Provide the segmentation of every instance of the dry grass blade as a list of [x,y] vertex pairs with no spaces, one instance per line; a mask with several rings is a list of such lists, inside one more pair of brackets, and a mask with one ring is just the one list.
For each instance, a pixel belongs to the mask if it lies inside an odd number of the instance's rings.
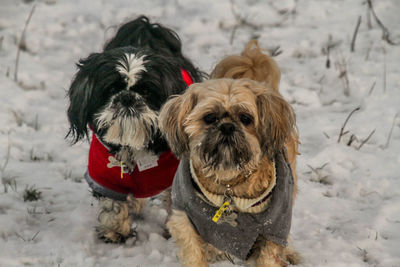
[[354,113],[359,110],[360,110],[360,107],[355,108],[353,111],[352,110],[346,119],[341,129],[338,140],[337,142],[339,143],[341,139],[342,136],[348,132],[344,132],[344,129],[346,125],[350,118],[353,114]]
[[20,53],[25,37],[27,27],[30,21],[32,16],[35,9],[35,5],[33,5],[33,6],[26,21],[18,44],[17,51],[15,66],[14,77],[14,81],[18,82],[18,69]]

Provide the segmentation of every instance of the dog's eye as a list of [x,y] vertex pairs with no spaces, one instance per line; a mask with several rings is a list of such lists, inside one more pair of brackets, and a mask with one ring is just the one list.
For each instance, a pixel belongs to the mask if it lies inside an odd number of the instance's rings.
[[216,114],[212,113],[210,113],[206,115],[203,118],[204,122],[207,124],[211,124],[215,122],[216,122],[217,119]]
[[253,121],[253,117],[252,116],[248,114],[243,113],[239,115],[239,118],[243,125],[244,124],[246,126],[250,125]]

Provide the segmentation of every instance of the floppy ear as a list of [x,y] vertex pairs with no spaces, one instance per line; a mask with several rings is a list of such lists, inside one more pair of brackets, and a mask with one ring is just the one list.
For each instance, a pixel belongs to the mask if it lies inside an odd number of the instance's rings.
[[69,89],[68,94],[70,104],[68,108],[67,114],[70,124],[70,128],[66,138],[71,137],[72,141],[72,144],[74,144],[83,138],[88,136],[88,132],[87,125],[89,121],[89,103],[92,93],[93,89],[93,83],[90,77],[89,73],[86,69],[85,66],[94,60],[97,56],[95,53],[84,60],[80,60],[80,63],[78,64],[79,70],[73,80]]
[[183,95],[175,96],[168,100],[162,108],[159,116],[160,126],[160,130],[164,135],[171,149],[177,157],[181,157],[185,155],[189,152],[189,142],[188,137],[184,130],[183,124],[187,116],[195,106],[197,102],[197,97],[195,93],[189,88]]
[[276,153],[280,151],[289,137],[295,130],[295,115],[292,108],[283,98],[280,94],[271,90],[269,90],[262,93],[257,96],[257,104],[260,124],[257,130],[260,136],[261,150],[271,159],[273,159]]

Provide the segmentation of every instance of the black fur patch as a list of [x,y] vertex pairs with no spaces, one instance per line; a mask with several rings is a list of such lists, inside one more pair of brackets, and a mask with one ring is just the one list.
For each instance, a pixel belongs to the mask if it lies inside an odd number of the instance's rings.
[[[107,133],[105,128],[100,129],[96,123],[96,115],[114,100],[115,107],[120,109],[116,114],[140,116],[134,112],[141,112],[142,107],[146,106],[157,113],[170,95],[182,93],[187,87],[181,75],[181,69],[188,71],[194,82],[200,82],[205,74],[197,69],[181,52],[181,41],[175,32],[159,24],[150,23],[147,17],[142,16],[121,26],[117,32],[115,37],[108,42],[101,53],[94,53],[78,62],[78,71],[73,80],[68,93],[70,103],[67,113],[70,125],[69,131],[67,135],[71,140],[73,144],[84,138],[89,138],[89,125],[104,143],[102,137]],[[133,54],[138,58],[143,56],[145,71],[141,71],[138,79],[131,87],[127,89],[127,79],[116,68],[125,58],[127,54]],[[156,153],[160,153],[169,149],[167,144],[158,129],[153,129],[153,135],[150,139],[147,149]],[[122,91],[128,89],[130,93],[123,98],[118,98]],[[111,146],[115,152],[119,146],[115,144]],[[141,97],[137,99],[132,97],[136,95]]]

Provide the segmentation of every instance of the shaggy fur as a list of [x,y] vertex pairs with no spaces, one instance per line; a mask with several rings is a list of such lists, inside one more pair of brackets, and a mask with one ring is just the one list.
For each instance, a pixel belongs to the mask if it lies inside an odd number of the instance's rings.
[[[183,95],[173,98],[166,103],[161,112],[160,117],[161,128],[174,152],[179,156],[189,158],[192,163],[195,174],[203,187],[212,193],[221,195],[227,192],[227,184],[234,196],[250,199],[258,196],[267,189],[272,182],[272,161],[277,153],[281,152],[292,137],[292,133],[295,132],[295,116],[291,107],[278,92],[265,84],[248,79],[215,79],[192,85]],[[168,223],[169,230],[180,248],[180,256],[182,263],[186,266],[208,266],[206,257],[219,258],[217,254],[211,255],[210,251],[218,250],[207,250],[207,245],[197,233],[187,216],[184,212],[175,209]],[[283,266],[291,261],[296,262],[299,258],[294,251],[261,238],[249,256],[249,261],[255,261],[256,266]],[[212,150],[202,145],[212,138],[217,139]],[[290,159],[294,159],[296,155],[289,155],[289,163]],[[236,147],[247,148],[240,152]]]
[[[250,40],[240,55],[231,55],[224,58],[216,65],[211,74],[210,77],[214,79],[221,78],[231,78],[235,79],[246,78],[261,82],[266,83],[268,89],[272,89],[279,93],[279,85],[281,74],[278,66],[275,60],[261,49],[257,40]],[[296,157],[298,153],[299,138],[296,127],[291,132],[290,138],[286,141],[285,146],[288,151],[289,160],[293,173],[294,179],[296,180],[294,194],[295,196],[297,192],[297,186]]]
[[[137,160],[145,155],[157,156],[170,150],[167,143],[160,133],[158,123],[158,114],[161,107],[170,95],[179,94],[188,87],[182,76],[182,70],[186,71],[194,82],[199,82],[204,75],[182,54],[182,47],[179,37],[174,31],[156,23],[151,23],[147,17],[141,16],[121,26],[114,37],[105,45],[102,52],[92,54],[78,62],[78,71],[74,78],[68,91],[69,105],[67,113],[70,125],[68,136],[73,144],[85,138],[89,139],[90,129],[109,150],[119,162],[123,162],[126,169],[130,174],[135,169]],[[97,229],[98,237],[111,242],[120,242],[130,236],[131,232],[132,214],[139,211],[145,201],[131,197],[126,201],[117,201],[106,199],[98,192],[94,192],[101,200],[99,219],[99,225]]]
[[267,82],[270,88],[277,91],[279,90],[280,75],[280,71],[278,66],[274,59],[263,52],[256,40],[251,40],[246,46],[241,55],[234,55],[228,56],[219,62],[215,67],[210,76],[215,79],[218,78],[234,78],[232,79],[247,78],[261,82]]

